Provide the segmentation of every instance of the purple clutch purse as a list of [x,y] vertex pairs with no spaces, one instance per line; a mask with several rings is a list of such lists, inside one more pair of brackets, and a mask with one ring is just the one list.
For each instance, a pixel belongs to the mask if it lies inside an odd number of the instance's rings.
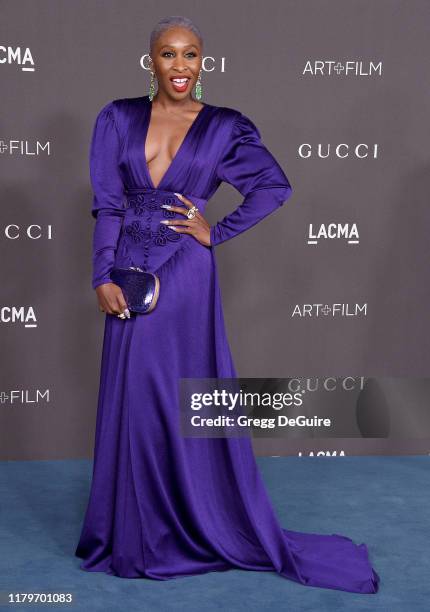
[[132,267],[126,268],[114,267],[110,273],[111,280],[121,288],[129,310],[141,314],[147,314],[153,310],[158,300],[160,283],[157,275],[142,270],[138,267]]

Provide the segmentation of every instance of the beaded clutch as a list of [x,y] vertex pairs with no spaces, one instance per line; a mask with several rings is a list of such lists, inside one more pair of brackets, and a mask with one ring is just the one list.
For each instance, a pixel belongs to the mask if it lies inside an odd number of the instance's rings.
[[160,283],[157,275],[142,270],[138,267],[132,267],[126,268],[114,267],[110,273],[111,280],[121,288],[129,310],[141,314],[146,314],[150,312],[154,309],[158,299]]

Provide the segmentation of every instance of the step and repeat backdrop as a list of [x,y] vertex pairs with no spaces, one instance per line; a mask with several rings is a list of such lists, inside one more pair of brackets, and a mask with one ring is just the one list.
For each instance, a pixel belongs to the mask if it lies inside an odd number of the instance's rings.
[[[428,419],[430,386],[427,378],[430,360],[429,295],[430,92],[428,78],[430,3],[425,0],[322,0],[182,2],[91,0],[3,1],[0,35],[1,113],[0,149],[1,195],[0,225],[1,269],[0,324],[1,359],[0,412],[0,457],[5,460],[92,457],[104,319],[91,286],[92,196],[88,168],[89,145],[96,114],[111,99],[147,95],[150,75],[147,66],[150,31],[161,18],[179,13],[192,19],[204,34],[202,102],[238,109],[253,120],[292,184],[293,194],[286,204],[253,228],[216,248],[227,329],[237,370],[245,380],[258,378],[266,388],[307,393],[307,418],[335,414],[346,424],[330,437],[322,428],[292,429],[288,435],[254,431],[255,452],[262,455],[428,454],[430,448]],[[243,197],[229,185],[223,184],[208,204],[206,219],[212,224],[239,205]]]

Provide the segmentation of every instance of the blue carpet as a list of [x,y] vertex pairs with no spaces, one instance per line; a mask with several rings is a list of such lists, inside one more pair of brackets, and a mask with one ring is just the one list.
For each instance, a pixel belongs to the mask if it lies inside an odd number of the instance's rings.
[[380,590],[377,594],[364,595],[304,586],[281,577],[275,573],[234,570],[163,581],[140,579],[129,580],[100,573],[89,573],[79,569],[80,560],[74,556],[90,484],[92,462],[85,460],[38,461],[12,461],[0,463],[1,520],[1,549],[0,590],[3,601],[7,592],[71,592],[74,604],[3,605],[2,609],[29,610],[33,609],[58,610],[142,612],[180,610],[209,612],[213,610],[315,612],[339,610],[402,612],[428,610],[430,606],[430,560],[429,529],[430,485],[428,473],[429,458],[425,456],[388,457],[372,456],[331,458],[261,457],[256,458],[282,526],[294,530],[347,535],[357,543],[366,542],[374,567],[381,577]]

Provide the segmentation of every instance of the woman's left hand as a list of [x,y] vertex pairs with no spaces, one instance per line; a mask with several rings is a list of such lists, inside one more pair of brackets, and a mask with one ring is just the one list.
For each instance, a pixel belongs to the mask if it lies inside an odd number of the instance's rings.
[[[169,226],[173,231],[180,233],[187,233],[193,235],[199,242],[205,246],[210,246],[210,226],[206,220],[199,211],[196,211],[195,216],[191,219],[185,218],[184,220],[175,218],[176,219],[163,220],[162,223]],[[182,214],[186,218],[188,210],[194,206],[193,202],[181,194],[174,194],[186,205],[187,209],[177,206],[163,205],[163,208]]]

